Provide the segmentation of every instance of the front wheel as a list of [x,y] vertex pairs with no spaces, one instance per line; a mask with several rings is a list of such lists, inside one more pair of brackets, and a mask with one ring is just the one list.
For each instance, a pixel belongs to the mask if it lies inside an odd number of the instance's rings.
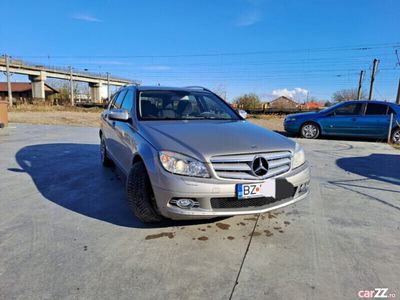
[[164,218],[158,214],[155,208],[155,200],[149,177],[148,177],[146,169],[143,162],[140,161],[135,163],[132,167],[127,179],[127,190],[128,204],[131,210],[138,219],[144,223],[152,223],[161,221]]
[[400,128],[398,128],[394,130],[392,134],[392,138],[391,139],[393,144],[400,145]]
[[319,126],[314,123],[306,123],[302,125],[300,132],[301,137],[308,139],[315,139],[319,137],[320,133],[320,131]]

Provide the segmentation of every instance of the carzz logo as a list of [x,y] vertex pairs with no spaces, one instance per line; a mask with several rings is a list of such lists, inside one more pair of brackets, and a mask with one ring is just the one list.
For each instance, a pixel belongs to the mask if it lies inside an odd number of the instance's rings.
[[361,290],[358,292],[358,296],[359,298],[370,299],[374,299],[391,298],[395,298],[396,296],[396,294],[394,293],[390,293],[388,292],[388,288],[376,288],[373,290]]

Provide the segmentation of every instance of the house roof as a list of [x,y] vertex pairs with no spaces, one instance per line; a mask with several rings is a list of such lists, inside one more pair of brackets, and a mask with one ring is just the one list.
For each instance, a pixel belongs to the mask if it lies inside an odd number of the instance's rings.
[[290,102],[296,105],[298,105],[300,104],[295,101],[285,96],[281,96],[269,102],[270,104],[275,102],[279,100],[285,100]]
[[320,108],[324,106],[322,103],[314,102],[308,102],[310,103],[306,103],[303,105],[301,105],[305,108],[313,109],[314,108]]
[[[27,82],[12,82],[11,85],[12,92],[22,92],[31,91],[32,89],[31,83]],[[0,82],[0,92],[6,92],[8,91],[7,82]],[[44,85],[45,87],[45,91],[50,92],[58,93],[59,92],[45,83]]]

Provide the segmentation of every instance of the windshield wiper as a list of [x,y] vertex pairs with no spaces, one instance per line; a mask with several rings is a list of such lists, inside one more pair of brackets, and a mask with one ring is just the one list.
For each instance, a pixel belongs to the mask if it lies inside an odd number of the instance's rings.
[[226,118],[212,117],[207,116],[203,118],[206,118],[204,119],[217,120],[234,120],[231,118]]
[[171,117],[155,118],[145,118],[142,120],[151,120],[155,121],[164,120],[206,120],[204,119],[211,120],[235,120],[237,119],[227,118],[210,117],[206,116],[192,116],[194,117],[176,118]]

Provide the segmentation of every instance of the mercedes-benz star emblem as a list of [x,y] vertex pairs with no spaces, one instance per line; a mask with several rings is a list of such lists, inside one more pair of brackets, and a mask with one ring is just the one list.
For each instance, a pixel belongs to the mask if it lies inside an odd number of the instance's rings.
[[259,156],[254,159],[252,163],[252,171],[254,175],[259,176],[263,176],[267,174],[268,170],[268,161],[263,157]]

